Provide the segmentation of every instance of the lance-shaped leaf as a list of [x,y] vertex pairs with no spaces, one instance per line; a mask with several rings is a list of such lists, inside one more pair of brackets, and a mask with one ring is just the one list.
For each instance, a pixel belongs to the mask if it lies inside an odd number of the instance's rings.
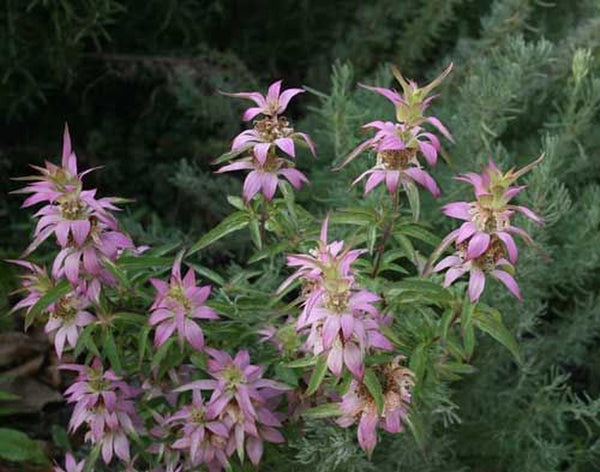
[[249,216],[247,212],[241,211],[233,213],[225,218],[222,222],[203,236],[193,245],[188,254],[192,254],[206,247],[229,234],[244,228],[249,224]]

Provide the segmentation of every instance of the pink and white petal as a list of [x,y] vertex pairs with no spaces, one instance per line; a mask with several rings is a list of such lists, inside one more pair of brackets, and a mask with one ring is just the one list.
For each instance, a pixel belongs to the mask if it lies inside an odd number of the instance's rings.
[[451,268],[446,272],[444,281],[443,285],[445,288],[449,287],[452,283],[460,277],[466,272],[467,272],[467,269],[462,266],[458,267],[453,267]]
[[316,157],[316,148],[314,143],[308,134],[301,132],[297,132],[293,134],[295,135],[293,136],[300,136],[303,141],[304,139],[304,141],[309,149],[311,151],[312,155]]
[[299,88],[291,88],[286,90],[285,90],[280,94],[279,99],[279,107],[276,113],[280,114],[284,112],[292,98],[297,95],[306,91]]
[[518,249],[515,242],[513,238],[510,234],[505,232],[500,231],[495,233],[499,239],[503,242],[507,250],[509,259],[512,264],[516,263],[518,256]]
[[376,414],[363,413],[360,419],[357,434],[359,443],[362,449],[370,455],[373,451],[377,443],[376,427],[378,422],[378,418]]
[[412,179],[425,188],[436,198],[440,196],[440,191],[438,186],[434,179],[426,172],[421,169],[417,168],[409,168],[404,171],[404,173],[408,174]]
[[293,139],[289,138],[279,138],[274,141],[277,147],[283,151],[285,153],[293,158],[294,156],[295,158],[295,147]]
[[90,221],[86,219],[87,220],[76,220],[71,223],[71,231],[76,244],[79,246],[83,245],[89,234],[90,233],[91,225]]
[[249,121],[256,117],[258,115],[262,113],[263,109],[264,108],[258,107],[251,107],[244,112],[242,117],[243,121]]
[[284,176],[290,183],[294,188],[298,189],[302,186],[302,182],[307,183],[309,182],[306,176],[301,172],[296,169],[292,168],[279,169],[278,173]]
[[481,269],[475,267],[471,269],[468,289],[468,293],[470,300],[474,303],[478,301],[484,289],[485,285],[485,275]]
[[155,347],[160,347],[167,339],[171,337],[171,336],[175,330],[177,325],[174,321],[167,321],[160,324],[156,329],[154,341]]
[[387,189],[390,194],[394,194],[396,192],[400,178],[400,171],[396,170],[390,171],[385,171],[385,176]]
[[272,144],[273,143],[258,143],[253,146],[254,153],[258,162],[263,166],[266,161],[268,152]]
[[372,189],[385,180],[386,176],[386,172],[384,171],[377,170],[372,172],[365,185],[365,195],[369,193]]
[[381,87],[367,86],[369,85],[361,84],[359,82],[359,86],[366,89],[377,93],[382,95],[392,102],[395,105],[402,103],[401,96],[394,90]]
[[246,441],[246,450],[251,461],[254,466],[258,466],[263,453],[263,443],[262,439],[250,436]]
[[233,93],[219,91],[223,95],[237,98],[241,98],[248,99],[253,101],[260,107],[264,107],[266,104],[265,97],[258,92],[243,92]]
[[282,80],[279,80],[274,82],[269,86],[266,97],[266,101],[268,105],[278,103],[280,95]]
[[214,172],[217,173],[221,173],[233,171],[242,170],[254,169],[254,165],[251,162],[247,161],[239,161],[224,166]]
[[466,202],[454,202],[444,205],[442,208],[442,212],[447,216],[458,219],[469,221],[472,219],[470,212],[471,208],[470,204]]
[[434,117],[428,117],[426,121],[430,123],[442,133],[447,139],[453,143],[454,143],[454,140],[452,136],[445,126],[444,126],[438,118]]
[[278,179],[276,174],[268,173],[262,173],[262,192],[264,196],[265,196],[267,200],[272,200],[275,194],[277,187],[278,183]]
[[439,262],[433,269],[434,272],[438,272],[446,269],[453,266],[457,266],[461,264],[461,260],[459,256],[453,255],[446,257]]
[[330,351],[327,358],[327,364],[328,368],[334,375],[339,377],[341,375],[343,362],[343,353],[341,347],[333,347]]
[[204,336],[202,331],[200,327],[193,321],[189,319],[185,321],[185,337],[195,350],[202,351],[204,344]]
[[472,221],[468,221],[463,223],[459,229],[458,235],[456,239],[456,244],[460,244],[472,236],[477,232],[477,226]]
[[419,141],[419,147],[428,164],[432,167],[436,165],[437,161],[437,151],[433,145],[428,143],[422,142]]
[[520,293],[520,290],[516,281],[513,276],[506,272],[501,270],[495,269],[497,270],[492,271],[492,276],[504,284],[506,287],[517,299],[522,300],[522,297]]
[[487,251],[490,245],[490,235],[484,232],[477,232],[472,237],[469,242],[467,250],[467,259],[473,259],[479,257],[486,251]]
[[362,379],[364,375],[364,371],[363,356],[360,348],[353,342],[348,342],[345,346],[343,352],[344,362],[348,369],[353,375],[356,379]]
[[243,195],[246,202],[250,201],[262,187],[262,176],[260,172],[256,171],[251,171],[246,177],[243,188]]

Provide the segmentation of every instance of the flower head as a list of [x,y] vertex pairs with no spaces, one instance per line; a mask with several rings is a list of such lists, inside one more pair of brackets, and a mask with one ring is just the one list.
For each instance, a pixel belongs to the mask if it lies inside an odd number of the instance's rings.
[[105,370],[97,357],[90,366],[71,364],[63,364],[58,368],[76,371],[78,375],[77,379],[64,393],[68,403],[76,403],[69,425],[70,430],[74,431],[84,424],[89,426],[85,438],[93,444],[100,444],[104,463],[110,463],[114,455],[126,463],[130,462],[130,448],[128,435],[136,432],[134,424],[138,422],[135,406],[132,399],[137,395],[137,390],[131,387],[114,373],[110,370]]
[[408,369],[400,365],[400,355],[383,367],[381,373],[384,378],[383,387],[384,402],[382,412],[378,411],[377,403],[366,386],[357,380],[353,379],[344,395],[340,404],[342,415],[336,422],[343,427],[348,427],[358,421],[358,440],[361,448],[371,455],[377,443],[377,434],[376,429],[378,425],[389,433],[398,433],[402,431],[404,423],[408,417],[408,405],[411,400],[411,390],[414,385],[414,374]]
[[287,159],[277,157],[273,154],[269,154],[264,162],[261,163],[255,151],[253,157],[246,157],[230,164],[224,166],[216,172],[219,173],[241,170],[250,170],[244,181],[243,192],[245,201],[249,202],[257,193],[261,192],[267,200],[272,200],[282,177],[288,181],[294,188],[299,189],[303,183],[308,183],[306,176],[295,168],[293,163]]
[[276,116],[283,113],[287,107],[291,99],[298,94],[303,93],[305,90],[298,88],[293,88],[281,91],[282,80],[278,80],[270,85],[265,96],[258,92],[223,93],[224,95],[252,100],[257,106],[247,109],[244,113],[243,120],[248,121],[260,114],[270,117]]
[[218,420],[223,422],[229,429],[226,451],[229,456],[236,452],[242,458],[245,450],[253,464],[258,465],[263,452],[263,442],[283,442],[284,438],[276,428],[281,426],[280,420],[273,411],[272,400],[290,388],[275,381],[262,378],[264,368],[251,364],[248,351],[240,351],[233,357],[223,351],[207,348],[207,352],[211,357],[208,362],[208,372],[214,379],[196,381],[179,388],[178,391],[193,390],[212,390],[212,394],[206,406],[206,420]]
[[396,115],[397,121],[404,123],[411,127],[420,125],[425,122],[429,123],[439,130],[446,138],[452,141],[451,135],[441,122],[435,117],[427,117],[423,114],[436,95],[429,95],[444,79],[452,70],[453,66],[452,62],[440,75],[427,85],[420,87],[412,80],[406,80],[396,67],[392,67],[392,71],[402,90],[402,94],[395,90],[379,87],[374,87],[361,84],[362,87],[380,94],[385,97],[393,103],[396,109]]
[[74,291],[62,297],[49,307],[49,319],[45,326],[45,332],[54,335],[54,342],[57,355],[61,359],[65,343],[68,343],[72,348],[76,347],[77,341],[82,328],[95,321],[95,317],[90,312],[86,310],[90,304],[87,298],[76,291]]
[[181,345],[186,339],[196,350],[202,350],[204,346],[204,337],[202,329],[194,320],[199,319],[218,319],[217,313],[204,304],[211,293],[211,289],[209,285],[198,287],[196,285],[195,272],[190,268],[183,278],[181,272],[181,261],[183,254],[180,254],[176,259],[173,266],[169,283],[155,278],[150,280],[157,291],[155,301],[151,307],[152,313],[148,323],[156,328],[154,343],[158,347],[165,343],[168,338],[176,331]]

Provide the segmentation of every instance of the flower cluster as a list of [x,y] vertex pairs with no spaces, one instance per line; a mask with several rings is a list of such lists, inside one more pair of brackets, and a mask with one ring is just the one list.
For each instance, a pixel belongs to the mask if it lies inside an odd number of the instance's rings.
[[181,345],[185,339],[197,350],[202,350],[204,346],[204,338],[203,331],[193,319],[218,319],[218,314],[204,304],[211,292],[211,286],[197,287],[194,270],[190,268],[183,278],[181,274],[181,264],[182,254],[179,254],[174,263],[169,283],[158,279],[150,279],[157,292],[155,300],[151,308],[152,314],[149,320],[149,324],[156,327],[154,343],[156,347],[160,347],[176,330]]
[[429,123],[448,139],[452,140],[451,135],[438,118],[424,116],[424,112],[434,97],[428,95],[452,69],[452,63],[439,77],[425,87],[419,88],[414,82],[406,80],[397,69],[393,68],[394,75],[402,87],[403,93],[399,94],[396,90],[378,87],[362,86],[388,98],[395,105],[397,122],[374,121],[366,124],[362,128],[376,130],[375,135],[358,145],[346,158],[339,168],[344,167],[364,151],[373,151],[376,156],[376,164],[353,181],[353,185],[366,178],[365,195],[384,181],[389,193],[395,194],[399,186],[405,189],[416,184],[425,188],[435,197],[439,196],[440,191],[434,179],[421,166],[419,157],[423,157],[429,166],[434,166],[437,162],[438,154],[441,150],[441,145],[437,136],[425,130],[422,125]]
[[119,209],[114,205],[120,200],[113,198],[96,198],[96,189],[84,190],[81,179],[93,169],[78,173],[76,154],[72,150],[68,127],[64,129],[61,167],[47,161],[44,167],[34,167],[40,174],[20,179],[30,182],[27,186],[15,192],[29,194],[22,207],[29,207],[41,203],[45,205],[33,215],[38,219],[33,241],[23,255],[28,256],[53,234],[60,249],[52,265],[51,276],[47,275],[45,270],[26,261],[12,261],[30,270],[30,274],[25,277],[24,288],[29,294],[18,306],[29,310],[41,297],[61,279],[66,279],[72,285],[72,290],[45,309],[49,316],[45,331],[53,334],[57,355],[61,358],[66,340],[71,347],[75,347],[81,328],[93,322],[95,318],[86,308],[99,301],[102,284],[114,285],[116,280],[106,266],[107,262],[115,261],[125,249],[136,250],[131,239],[119,229],[118,223],[112,212]]
[[464,221],[460,228],[451,232],[442,242],[438,252],[454,243],[456,250],[454,254],[444,258],[432,269],[436,272],[447,270],[443,286],[448,286],[464,274],[469,273],[468,295],[473,303],[480,298],[485,286],[485,275],[489,274],[504,284],[515,297],[521,298],[519,288],[513,276],[518,255],[518,250],[513,235],[518,235],[527,242],[531,242],[531,238],[524,230],[513,225],[511,220],[515,213],[520,213],[540,225],[543,220],[527,207],[511,204],[511,200],[525,188],[525,186],[511,186],[516,180],[540,162],[541,158],[517,171],[513,169],[503,174],[492,160],[483,170],[481,175],[473,173],[458,176],[457,180],[470,183],[474,188],[476,200],[471,202],[460,201],[447,204],[441,210],[448,216]]
[[[276,405],[272,402],[288,387],[275,381],[262,378],[264,368],[251,364],[248,351],[240,351],[233,358],[226,352],[206,347],[206,351],[210,356],[208,363],[208,372],[212,379],[197,380],[178,388],[178,392],[192,391],[192,401],[184,406],[162,422],[162,437],[175,437],[169,446],[171,452],[169,459],[172,468],[181,467],[185,470],[205,464],[211,471],[218,471],[229,467],[229,459],[235,452],[242,460],[246,452],[254,465],[258,465],[263,453],[263,441],[280,443],[285,440],[277,428],[281,426],[280,419],[273,409]],[[202,396],[202,391],[213,391],[207,402]]]
[[59,368],[77,372],[78,376],[73,384],[66,390],[64,394],[68,403],[74,403],[75,407],[69,425],[71,432],[76,430],[85,423],[88,427],[85,439],[93,444],[100,444],[103,459],[106,464],[110,463],[114,455],[125,462],[130,462],[130,447],[128,435],[135,434],[138,421],[133,401],[138,392],[117,376],[110,370],[104,370],[100,360],[95,358],[91,366],[72,364],[63,364]]
[[[260,191],[268,201],[273,198],[279,183],[279,177],[286,178],[294,188],[299,189],[303,184],[308,182],[306,176],[295,168],[296,142],[303,142],[315,154],[314,144],[307,134],[295,131],[286,117],[282,115],[292,98],[305,90],[294,88],[281,91],[282,81],[277,81],[270,85],[266,97],[258,92],[226,93],[224,95],[252,100],[257,106],[247,109],[242,117],[246,122],[262,114],[262,118],[254,121],[253,129],[245,130],[235,137],[232,144],[230,156],[243,156],[236,161],[220,168],[216,173],[244,170],[250,170],[245,180],[243,191],[244,198],[247,203]],[[277,149],[284,153],[283,157],[278,156]]]
[[287,264],[298,269],[282,285],[278,291],[283,290],[295,280],[300,279],[305,283],[304,308],[296,324],[297,330],[307,334],[305,349],[317,356],[326,356],[328,369],[336,376],[341,376],[344,364],[356,379],[362,379],[364,372],[364,360],[366,352],[370,350],[392,350],[392,345],[381,332],[382,317],[374,304],[379,301],[379,296],[357,286],[351,265],[364,251],[344,248],[344,241],[327,242],[328,218],[322,224],[318,248],[307,254],[296,254],[287,256]]
[[400,433],[403,429],[403,423],[408,417],[408,405],[411,400],[411,390],[415,382],[413,373],[408,368],[401,366],[402,356],[399,356],[381,368],[384,379],[382,412],[378,407],[376,401],[365,385],[353,379],[347,391],[343,396],[340,405],[342,416],[336,421],[340,426],[347,427],[358,421],[358,440],[361,447],[370,455],[373,451],[377,443],[377,436],[376,429],[378,425],[389,433]]

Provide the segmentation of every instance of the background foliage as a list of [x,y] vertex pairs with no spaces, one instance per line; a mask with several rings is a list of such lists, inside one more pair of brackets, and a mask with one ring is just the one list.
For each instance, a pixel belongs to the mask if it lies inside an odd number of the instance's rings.
[[[547,221],[545,228],[526,228],[538,243],[524,251],[520,264],[520,281],[525,301],[519,304],[499,289],[488,296],[518,339],[525,363],[518,368],[508,350],[482,336],[472,360],[478,371],[454,384],[454,390],[432,387],[425,402],[421,445],[409,434],[386,439],[369,462],[356,446],[351,432],[306,423],[306,434],[279,451],[269,450],[265,470],[367,471],[600,471],[600,289],[600,186],[600,114],[600,5],[597,0],[543,2],[530,0],[379,0],[374,2],[297,0],[272,2],[165,0],[5,0],[0,10],[1,111],[4,121],[1,140],[0,256],[16,257],[32,229],[26,214],[18,211],[19,200],[6,194],[16,186],[7,177],[27,174],[26,164],[57,155],[63,122],[68,120],[81,163],[105,167],[88,180],[105,194],[135,198],[125,214],[127,228],[139,244],[183,243],[188,246],[231,211],[225,195],[240,193],[240,182],[234,177],[213,175],[210,161],[226,149],[230,138],[240,129],[241,104],[218,95],[217,90],[252,90],[280,77],[289,85],[308,85],[315,94],[292,114],[317,141],[319,159],[304,168],[313,184],[297,196],[313,212],[345,206],[349,182],[363,164],[357,163],[333,177],[329,168],[361,139],[360,123],[392,114],[391,106],[382,98],[355,87],[356,82],[391,84],[387,63],[396,63],[407,76],[420,80],[434,77],[451,60],[456,64],[436,104],[436,113],[453,132],[457,145],[447,146],[447,160],[434,171],[442,189],[460,187],[449,184],[453,173],[475,169],[491,157],[506,165],[523,164],[544,151],[547,159],[530,178],[526,199]],[[246,260],[252,247],[243,231],[202,253],[203,264],[229,278],[252,279]],[[11,268],[0,266],[0,309],[7,314],[16,281]],[[424,200],[425,221],[439,222],[439,202]],[[49,440],[49,433],[22,421],[32,437]],[[272,277],[247,284],[266,290],[275,285]],[[3,315],[3,330],[19,329],[17,320]],[[45,420],[64,425],[64,419],[45,410]],[[460,197],[456,192],[442,196],[442,203]],[[402,323],[419,322],[407,312]],[[441,234],[446,229],[441,222],[434,229]]]

